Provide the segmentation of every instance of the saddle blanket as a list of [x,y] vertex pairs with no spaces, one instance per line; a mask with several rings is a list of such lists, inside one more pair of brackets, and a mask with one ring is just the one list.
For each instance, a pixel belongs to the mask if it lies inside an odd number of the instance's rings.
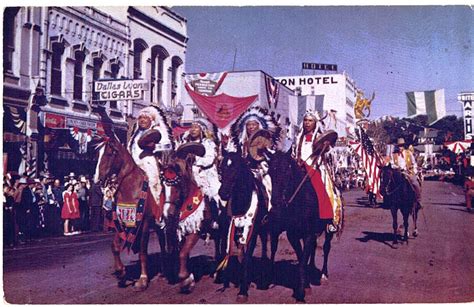
[[131,227],[136,227],[137,223],[137,216],[140,214],[137,214],[137,209],[138,205],[136,204],[124,203],[118,203],[116,207],[117,216],[120,221],[124,226],[128,228]]

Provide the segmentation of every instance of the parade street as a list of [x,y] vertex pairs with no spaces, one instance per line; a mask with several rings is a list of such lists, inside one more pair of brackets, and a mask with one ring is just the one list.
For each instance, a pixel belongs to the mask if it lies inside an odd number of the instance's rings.
[[[446,182],[425,181],[423,196],[424,208],[419,218],[420,235],[414,239],[411,235],[408,243],[393,245],[390,211],[381,207],[375,208],[368,207],[365,193],[357,188],[343,194],[346,200],[345,227],[341,238],[333,241],[329,262],[329,281],[320,285],[314,283],[305,301],[309,303],[436,303],[469,302],[474,300],[473,286],[474,282],[474,214],[466,213],[462,188]],[[48,238],[12,249],[4,249],[4,296],[7,303],[22,304],[95,304],[111,303],[118,304],[143,303],[235,303],[238,290],[233,285],[221,293],[222,284],[215,284],[209,273],[214,244],[206,245],[202,239],[192,253],[189,264],[197,279],[195,290],[190,294],[180,294],[178,284],[171,284],[159,277],[155,263],[160,256],[156,236],[152,233],[150,250],[151,266],[151,284],[145,292],[135,292],[132,287],[118,288],[116,279],[112,274],[111,234],[97,233],[70,237]],[[276,284],[267,290],[258,290],[252,281],[248,303],[295,303],[292,294],[296,270],[294,253],[285,238],[281,237],[276,266],[277,274]],[[138,279],[139,273],[138,256],[124,253],[123,257],[129,275]],[[261,262],[259,246],[254,256],[253,274]],[[322,251],[319,245],[317,255],[317,267],[322,268]]]

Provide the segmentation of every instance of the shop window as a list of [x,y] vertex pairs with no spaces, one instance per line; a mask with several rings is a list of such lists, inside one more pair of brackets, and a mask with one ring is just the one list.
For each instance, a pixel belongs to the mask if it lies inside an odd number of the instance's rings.
[[3,39],[3,62],[4,72],[11,72],[13,68],[13,55],[15,50],[15,46],[14,42],[15,38],[15,19],[18,12],[20,8],[16,7],[7,7],[4,12],[3,31],[4,34]]
[[84,65],[85,55],[83,51],[75,51],[74,77],[73,98],[75,100],[82,100],[83,96],[83,69]]
[[62,59],[65,47],[63,43],[54,43],[52,46],[52,54],[51,77],[51,88],[50,90],[51,94],[61,96],[62,88]]

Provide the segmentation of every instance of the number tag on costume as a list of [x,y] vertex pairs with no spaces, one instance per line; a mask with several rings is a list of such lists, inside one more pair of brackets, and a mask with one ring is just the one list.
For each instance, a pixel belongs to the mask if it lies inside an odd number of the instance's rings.
[[117,205],[117,213],[118,217],[123,224],[127,227],[134,227],[136,226],[137,218],[137,204],[128,204],[120,203],[118,204]]

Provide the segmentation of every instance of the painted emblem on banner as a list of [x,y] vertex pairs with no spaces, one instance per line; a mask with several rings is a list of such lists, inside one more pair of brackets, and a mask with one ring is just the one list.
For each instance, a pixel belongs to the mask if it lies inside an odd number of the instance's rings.
[[230,106],[226,104],[221,104],[216,110],[216,117],[221,120],[226,120],[230,118],[231,116]]

